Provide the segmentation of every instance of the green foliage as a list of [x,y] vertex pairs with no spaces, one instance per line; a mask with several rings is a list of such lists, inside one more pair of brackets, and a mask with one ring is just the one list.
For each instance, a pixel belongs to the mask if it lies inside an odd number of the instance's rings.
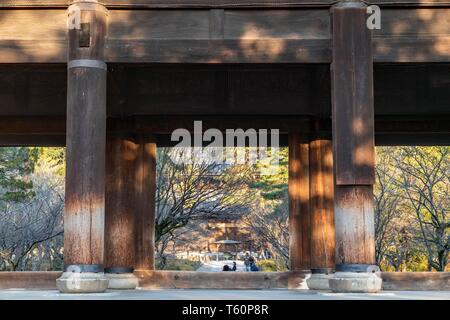
[[22,147],[4,147],[0,149],[0,201],[7,202],[20,202],[27,201],[36,195],[33,189],[33,183],[29,175],[35,172],[41,170],[42,165],[49,166],[55,169],[57,175],[63,176],[65,172],[65,148],[50,148]]
[[65,152],[66,148],[54,147],[44,147],[39,149],[39,162],[48,166],[53,169],[55,173],[59,176],[65,176],[65,160],[66,155]]
[[201,263],[197,261],[193,261],[185,259],[165,259],[165,263],[159,258],[157,258],[155,262],[156,270],[165,270],[186,271],[194,271],[198,269],[201,265]]
[[269,160],[263,159],[258,162],[255,168],[257,172],[270,173],[259,175],[254,183],[250,184],[250,186],[258,196],[258,200],[247,219],[247,225],[252,229],[255,236],[255,242],[257,246],[266,247],[272,252],[275,259],[276,270],[280,270],[287,267],[289,263],[289,248],[288,219],[289,215],[288,204],[288,168],[289,154],[287,146],[279,149],[278,156],[278,163]]
[[274,216],[281,216],[286,215],[288,204],[288,163],[289,159],[288,148],[284,147],[279,149],[279,162],[277,163],[263,161],[259,161],[256,165],[256,170],[268,172],[272,172],[272,174],[261,175],[257,177],[256,181],[250,184],[250,188],[255,189],[259,194],[265,206],[268,206],[272,208]]
[[39,156],[39,150],[36,148],[29,148],[21,147],[19,148],[9,147],[0,148],[0,200],[6,202],[20,202],[32,198],[35,194],[33,190],[33,184],[29,177],[30,174],[34,172],[35,166]]
[[267,272],[276,272],[287,271],[287,270],[286,266],[274,260],[269,260],[271,259],[267,260],[259,260],[257,263],[257,265],[260,270],[260,271]]
[[264,161],[259,161],[256,165],[256,169],[260,171],[264,170],[267,171],[273,172],[273,174],[267,175],[262,175],[258,177],[257,181],[256,181],[250,185],[251,187],[259,190],[262,197],[270,202],[273,201],[283,201],[286,193],[287,193],[288,173],[288,148],[280,148],[279,155],[279,163],[268,162]]
[[407,260],[401,262],[397,269],[388,261],[384,258],[380,263],[380,267],[381,271],[386,272],[394,272],[398,271],[407,272],[425,272],[429,270],[428,263],[428,259],[426,253],[422,250],[417,250],[409,256]]

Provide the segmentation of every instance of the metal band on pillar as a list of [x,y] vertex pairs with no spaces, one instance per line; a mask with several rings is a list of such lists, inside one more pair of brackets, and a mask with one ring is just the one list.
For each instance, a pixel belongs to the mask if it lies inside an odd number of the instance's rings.
[[63,269],[64,272],[81,273],[100,273],[104,271],[103,265],[98,264],[92,265],[86,265],[80,264],[78,265],[65,265]]
[[134,268],[128,267],[108,267],[110,268],[105,268],[105,273],[114,274],[130,274],[134,272]]
[[334,273],[334,269],[332,268],[312,268],[311,271],[312,274],[326,274],[326,275]]
[[78,59],[76,60],[72,60],[68,62],[68,69],[76,68],[80,67],[89,68],[93,68],[102,69],[106,71],[107,69],[107,65],[104,61],[98,60],[82,59]]
[[378,266],[369,264],[337,264],[336,267],[336,271],[339,272],[346,272],[367,273],[379,272],[380,270]]

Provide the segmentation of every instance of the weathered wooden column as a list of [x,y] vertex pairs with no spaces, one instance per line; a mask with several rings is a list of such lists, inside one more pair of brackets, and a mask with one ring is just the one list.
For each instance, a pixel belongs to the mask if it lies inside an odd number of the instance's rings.
[[311,244],[311,276],[307,281],[309,289],[322,290],[329,290],[329,280],[333,275],[335,264],[335,238],[334,215],[334,189],[332,140],[323,138],[316,138],[311,141],[309,145],[310,165],[310,210],[311,220],[310,224]]
[[156,158],[157,148],[155,140],[153,136],[140,136],[137,141],[139,147],[134,180],[134,186],[136,203],[135,230],[135,270],[138,277],[143,273],[154,270],[155,242],[155,217],[156,207],[155,203],[156,199]]
[[106,156],[106,201],[105,224],[105,273],[109,280],[109,288],[114,289],[133,289],[137,287],[138,283],[137,278],[133,274],[135,262],[135,217],[139,211],[138,205],[140,204],[136,198],[135,181],[138,162],[141,155],[140,150],[140,145],[135,143],[126,133],[122,134],[118,132],[112,132],[107,135]]
[[64,226],[65,230],[64,251],[64,273],[57,281],[57,288],[63,292],[101,292],[106,290],[108,281],[103,272],[105,195],[105,151],[106,129],[106,65],[104,61],[104,52],[106,31],[107,11],[103,5],[94,2],[77,1],[69,7],[69,30],[67,108],[67,153]]
[[305,138],[300,133],[291,132],[289,135],[289,180],[288,184],[289,204],[289,237],[290,271],[310,271],[310,216],[309,173],[309,145]]
[[333,143],[335,175],[335,214],[336,250],[336,272],[334,278],[330,280],[330,286],[333,291],[350,292],[375,292],[381,290],[381,279],[373,273],[375,260],[373,195],[374,173],[374,124],[372,34],[366,25],[366,6],[359,2],[342,2],[331,8],[333,47],[332,76],[332,93]]

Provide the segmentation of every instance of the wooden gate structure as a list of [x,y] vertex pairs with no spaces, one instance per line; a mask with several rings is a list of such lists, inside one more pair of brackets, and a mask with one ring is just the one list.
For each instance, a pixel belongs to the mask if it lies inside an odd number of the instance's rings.
[[[358,287],[375,262],[373,209],[374,145],[436,145],[450,144],[450,2],[446,0],[373,0],[368,2],[327,0],[116,0],[90,1],[47,0],[0,0],[0,144],[4,146],[34,145],[67,147],[65,222],[65,269],[59,289],[70,292],[64,274],[76,274],[84,284],[71,291],[101,291],[105,289],[104,272],[116,275],[144,272],[154,269],[154,237],[156,146],[166,144],[168,135],[176,128],[192,129],[194,120],[203,120],[203,128],[234,128],[279,129],[289,147],[290,244],[291,270],[322,275],[337,271],[334,288],[339,291],[378,290]],[[368,5],[378,5],[381,10],[381,29],[370,30],[366,25]]]

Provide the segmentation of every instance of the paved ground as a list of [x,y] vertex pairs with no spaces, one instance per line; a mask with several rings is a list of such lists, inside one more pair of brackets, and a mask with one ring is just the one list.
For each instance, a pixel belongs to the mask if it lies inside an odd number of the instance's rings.
[[428,300],[450,300],[450,291],[392,291],[375,294],[343,294],[319,292],[314,292],[306,290],[180,290],[155,290],[111,291],[101,294],[61,294],[54,290],[26,290],[11,289],[7,290],[0,290],[0,300],[187,300],[185,299],[194,300],[343,300],[409,300],[413,299]]
[[[222,272],[224,264],[225,265],[227,265],[231,267],[233,266],[233,261],[211,261],[207,263],[205,263],[198,269],[195,271],[204,272]],[[244,263],[245,262],[236,260],[237,269],[236,271],[240,272],[244,272],[245,270]]]

